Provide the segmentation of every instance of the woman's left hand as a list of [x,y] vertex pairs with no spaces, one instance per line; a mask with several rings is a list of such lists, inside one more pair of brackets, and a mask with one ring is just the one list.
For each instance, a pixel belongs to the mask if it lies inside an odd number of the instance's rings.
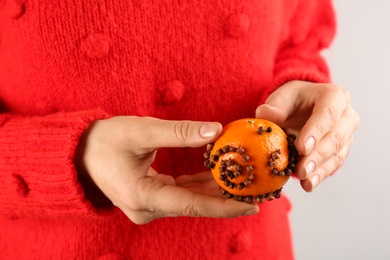
[[321,84],[302,81],[290,81],[277,89],[270,95],[264,104],[259,106],[256,111],[256,117],[270,120],[284,128],[287,132],[296,134],[298,137],[295,144],[301,156],[298,164],[296,168],[296,175],[301,181],[301,185],[304,190],[309,192],[315,189],[319,183],[339,169],[343,164],[347,156],[349,148],[353,140],[353,135],[359,124],[360,120],[358,115],[351,106],[349,92],[342,87],[332,84]]

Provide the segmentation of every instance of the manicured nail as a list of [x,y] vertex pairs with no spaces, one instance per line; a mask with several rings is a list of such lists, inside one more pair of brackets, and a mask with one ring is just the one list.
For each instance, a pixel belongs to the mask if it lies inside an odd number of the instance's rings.
[[315,165],[313,161],[311,161],[305,166],[305,170],[306,172],[307,178],[309,178],[311,173],[312,173],[315,167]]
[[314,190],[317,186],[319,182],[319,177],[320,176],[316,175],[311,179],[312,186]]
[[199,132],[202,137],[207,139],[212,138],[214,137],[222,126],[220,124],[216,123],[207,123],[200,126]]
[[305,146],[306,154],[310,153],[313,148],[315,143],[315,139],[313,137],[309,137],[305,142]]
[[244,216],[254,215],[257,214],[259,212],[259,208],[255,208],[257,209],[251,209],[246,211],[241,215]]

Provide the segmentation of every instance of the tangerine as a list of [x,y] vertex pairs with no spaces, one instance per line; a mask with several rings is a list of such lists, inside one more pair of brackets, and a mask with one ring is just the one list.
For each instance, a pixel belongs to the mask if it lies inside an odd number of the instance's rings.
[[247,118],[234,121],[225,126],[219,138],[213,143],[207,146],[205,166],[211,168],[212,174],[215,180],[220,187],[222,193],[228,197],[241,201],[251,202],[255,200],[260,203],[267,199],[269,201],[275,198],[279,198],[283,186],[294,171],[299,156],[296,148],[294,144],[296,137],[292,134],[286,134],[283,129],[274,123],[264,119]]

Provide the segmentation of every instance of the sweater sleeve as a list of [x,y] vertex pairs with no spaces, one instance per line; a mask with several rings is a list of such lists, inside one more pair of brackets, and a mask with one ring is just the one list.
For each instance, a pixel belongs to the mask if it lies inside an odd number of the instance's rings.
[[95,209],[85,197],[83,189],[80,184],[73,160],[79,138],[91,122],[95,120],[108,117],[104,111],[89,111],[66,113],[58,113],[45,116],[23,116],[6,113],[0,113],[0,215],[14,218],[30,216],[46,217],[94,214]]
[[325,61],[321,55],[321,51],[329,47],[333,40],[336,30],[336,23],[334,9],[331,0],[314,0],[310,1],[302,0],[298,0],[291,18],[288,20],[286,37],[281,44],[275,60],[274,75],[274,82],[272,90],[285,83],[292,80],[301,80],[321,83],[330,82],[329,70]]

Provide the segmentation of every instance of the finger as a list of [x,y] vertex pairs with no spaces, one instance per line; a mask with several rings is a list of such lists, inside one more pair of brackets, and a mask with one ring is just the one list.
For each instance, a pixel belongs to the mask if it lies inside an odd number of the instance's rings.
[[264,104],[260,105],[256,110],[256,118],[260,118],[264,119],[269,120],[279,125],[282,125],[296,109],[297,103],[296,105],[297,95],[298,91],[290,91],[290,87],[286,86],[285,87],[278,89],[269,96]]
[[163,147],[200,147],[214,140],[222,131],[222,126],[220,123],[212,122],[184,121],[172,121],[146,117],[139,119],[144,121],[142,125],[147,125],[154,126],[146,128],[142,127],[137,130],[136,134],[145,148],[153,150]]
[[130,220],[137,224],[145,224],[157,218],[182,216],[201,217],[230,218],[255,214],[259,213],[259,208],[257,204],[253,203],[252,204],[241,202],[231,199],[222,198],[200,194],[185,188],[176,186],[165,185],[151,177],[147,177],[138,181],[137,189],[132,191],[134,200],[127,201],[124,205],[122,202],[114,203],[117,206],[127,215]]
[[336,124],[340,123],[340,119],[350,104],[350,98],[347,91],[334,85],[321,85],[322,90],[315,99],[315,104],[311,115],[302,129],[299,137],[296,143],[299,152],[305,155],[310,153],[314,147]]
[[316,166],[321,164],[336,154],[337,154],[349,144],[354,132],[356,128],[355,122],[353,118],[354,116],[348,114],[348,115],[342,117],[339,123],[336,124],[333,129],[324,136],[313,149],[308,155],[301,157],[297,166],[296,171],[297,176],[301,179],[307,179],[314,170],[315,170]]
[[212,172],[203,172],[192,175],[182,175],[176,178],[176,185],[184,188],[189,189],[194,192],[206,195],[218,197],[225,198],[227,198],[221,194],[220,189],[218,185],[214,179],[211,173]]
[[164,186],[155,193],[154,200],[156,207],[158,207],[155,211],[160,213],[160,215],[169,216],[179,216],[202,217],[225,218],[230,218],[259,213],[259,208],[256,204],[252,204],[240,202],[230,199],[226,199],[200,194],[181,187],[173,186]]
[[343,164],[348,155],[348,153],[349,147],[353,140],[353,138],[351,138],[347,145],[338,153],[336,154],[320,165],[312,172],[308,179],[302,180],[301,181],[301,185],[304,190],[308,192],[310,192],[314,190],[320,183],[328,177],[336,172]]
[[203,182],[207,181],[214,180],[212,175],[210,171],[206,172],[203,172],[191,175],[183,175],[179,176],[175,179],[177,187],[178,186],[182,186],[189,183],[199,182]]
[[188,183],[181,186],[182,187],[201,194],[206,195],[223,198],[226,198],[226,196],[222,195],[221,191],[220,193],[220,188],[217,183],[213,180],[208,180],[210,181],[198,182]]

